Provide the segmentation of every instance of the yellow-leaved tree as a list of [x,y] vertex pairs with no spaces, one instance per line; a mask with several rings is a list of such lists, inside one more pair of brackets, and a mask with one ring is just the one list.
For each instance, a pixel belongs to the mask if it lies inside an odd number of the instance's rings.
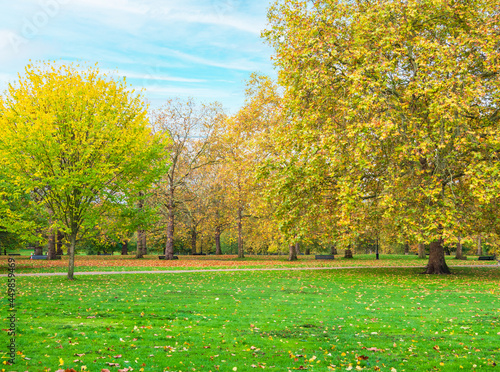
[[3,164],[4,178],[18,190],[36,196],[37,204],[42,205],[51,211],[51,228],[63,230],[69,239],[69,256],[68,279],[74,279],[75,244],[85,231],[94,226],[110,203],[124,207],[135,203],[140,191],[145,190],[168,170],[168,162],[163,153],[169,139],[160,133],[153,135],[148,125],[145,106],[140,96],[131,91],[124,80],[117,81],[100,73],[98,68],[74,65],[63,65],[48,62],[26,66],[24,75],[19,77],[17,84],[10,84],[0,103],[0,159]]

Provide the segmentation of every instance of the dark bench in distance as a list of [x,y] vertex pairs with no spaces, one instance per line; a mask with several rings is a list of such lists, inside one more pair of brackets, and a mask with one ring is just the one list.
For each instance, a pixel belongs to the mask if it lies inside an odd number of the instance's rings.
[[316,260],[321,259],[332,260],[334,259],[334,255],[315,255],[315,258]]
[[495,256],[494,255],[492,256],[480,256],[479,255],[478,260],[495,260]]
[[[157,257],[160,259],[165,259],[165,255],[161,255]],[[177,258],[179,257],[174,255],[172,259],[177,260],[175,259],[179,259]]]
[[21,256],[21,254],[17,253],[10,253],[7,255],[12,256]]
[[[46,255],[33,255],[29,258],[32,259],[48,259],[48,256]],[[56,259],[60,260],[61,258],[61,256],[60,255],[56,255],[54,259]]]
[[112,253],[98,253],[99,256],[103,256],[114,255]]

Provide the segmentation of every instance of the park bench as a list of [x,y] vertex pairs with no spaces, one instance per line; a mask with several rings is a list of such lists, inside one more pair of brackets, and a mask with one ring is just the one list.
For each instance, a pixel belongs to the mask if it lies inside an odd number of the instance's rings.
[[192,253],[192,255],[203,255],[203,256],[207,254],[205,253],[201,253],[195,252],[197,253]]
[[495,260],[495,256],[493,255],[491,256],[480,256],[479,255],[478,260]]
[[29,258],[34,260],[39,259],[46,259],[49,257],[46,255],[33,255]]
[[111,253],[98,253],[98,255],[103,256],[114,255]]
[[334,255],[315,255],[315,259],[317,260],[321,259],[332,260],[334,259]]
[[19,256],[22,254],[16,253],[10,253],[7,255],[12,256]]
[[[30,256],[30,259],[48,259],[48,256],[46,255],[34,255]],[[60,255],[56,255],[54,259],[60,260],[61,258],[61,256]]]
[[[157,257],[160,259],[165,259],[165,255],[161,255]],[[174,255],[172,259],[177,260],[175,259],[179,259],[177,258],[179,257]]]

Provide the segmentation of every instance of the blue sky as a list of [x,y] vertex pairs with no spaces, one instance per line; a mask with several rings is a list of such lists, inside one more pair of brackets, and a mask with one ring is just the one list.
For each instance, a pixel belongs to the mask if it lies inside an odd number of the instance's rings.
[[5,90],[8,82],[14,82],[29,61],[52,60],[60,62],[97,62],[100,69],[105,72],[115,71],[116,76],[126,76],[128,82],[135,88],[145,88],[144,94],[153,108],[161,106],[162,102],[174,97],[192,97],[201,102],[220,101],[229,113],[234,113],[244,102],[245,81],[254,70],[275,77],[270,57],[272,50],[260,37],[260,32],[267,24],[266,14],[271,0],[24,0],[0,0],[0,91]]

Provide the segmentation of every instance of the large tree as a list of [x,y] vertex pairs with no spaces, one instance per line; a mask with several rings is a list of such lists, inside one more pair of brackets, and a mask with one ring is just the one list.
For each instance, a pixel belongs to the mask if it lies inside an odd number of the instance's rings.
[[39,203],[45,206],[51,213],[51,229],[63,229],[69,240],[69,259],[68,278],[73,280],[74,268],[75,244],[86,228],[92,228],[110,202],[118,206],[130,204],[137,195],[168,169],[163,151],[166,139],[160,134],[152,135],[146,115],[146,109],[139,95],[134,94],[124,80],[120,82],[101,74],[97,67],[86,67],[46,63],[38,65],[28,65],[17,83],[10,85],[0,103],[0,157],[3,164],[4,174],[17,189],[34,193]]
[[352,211],[365,200],[376,199],[374,212],[381,211],[412,240],[431,244],[427,273],[448,273],[442,246],[443,231],[456,229],[457,188],[468,191],[479,208],[494,198],[500,189],[499,171],[500,69],[500,21],[497,0],[455,1],[440,0],[378,1],[306,1],[284,0],[278,2],[269,10],[270,28],[264,34],[276,50],[275,58],[281,84],[286,88],[285,103],[290,115],[290,126],[283,134],[283,140],[296,144],[292,153],[298,158],[322,156],[325,160],[331,184],[337,186],[341,219],[348,222]]
[[167,260],[173,259],[174,249],[175,218],[179,211],[178,207],[182,202],[182,195],[179,191],[184,188],[194,172],[215,161],[209,154],[217,135],[217,128],[222,116],[222,111],[218,102],[207,105],[197,103],[190,99],[184,102],[179,100],[170,100],[161,108],[153,112],[152,119],[155,132],[167,134],[171,139],[171,144],[166,148],[171,158],[171,166],[168,172],[156,186],[155,192],[158,202],[162,204],[162,211],[166,219],[166,235],[165,256]]

